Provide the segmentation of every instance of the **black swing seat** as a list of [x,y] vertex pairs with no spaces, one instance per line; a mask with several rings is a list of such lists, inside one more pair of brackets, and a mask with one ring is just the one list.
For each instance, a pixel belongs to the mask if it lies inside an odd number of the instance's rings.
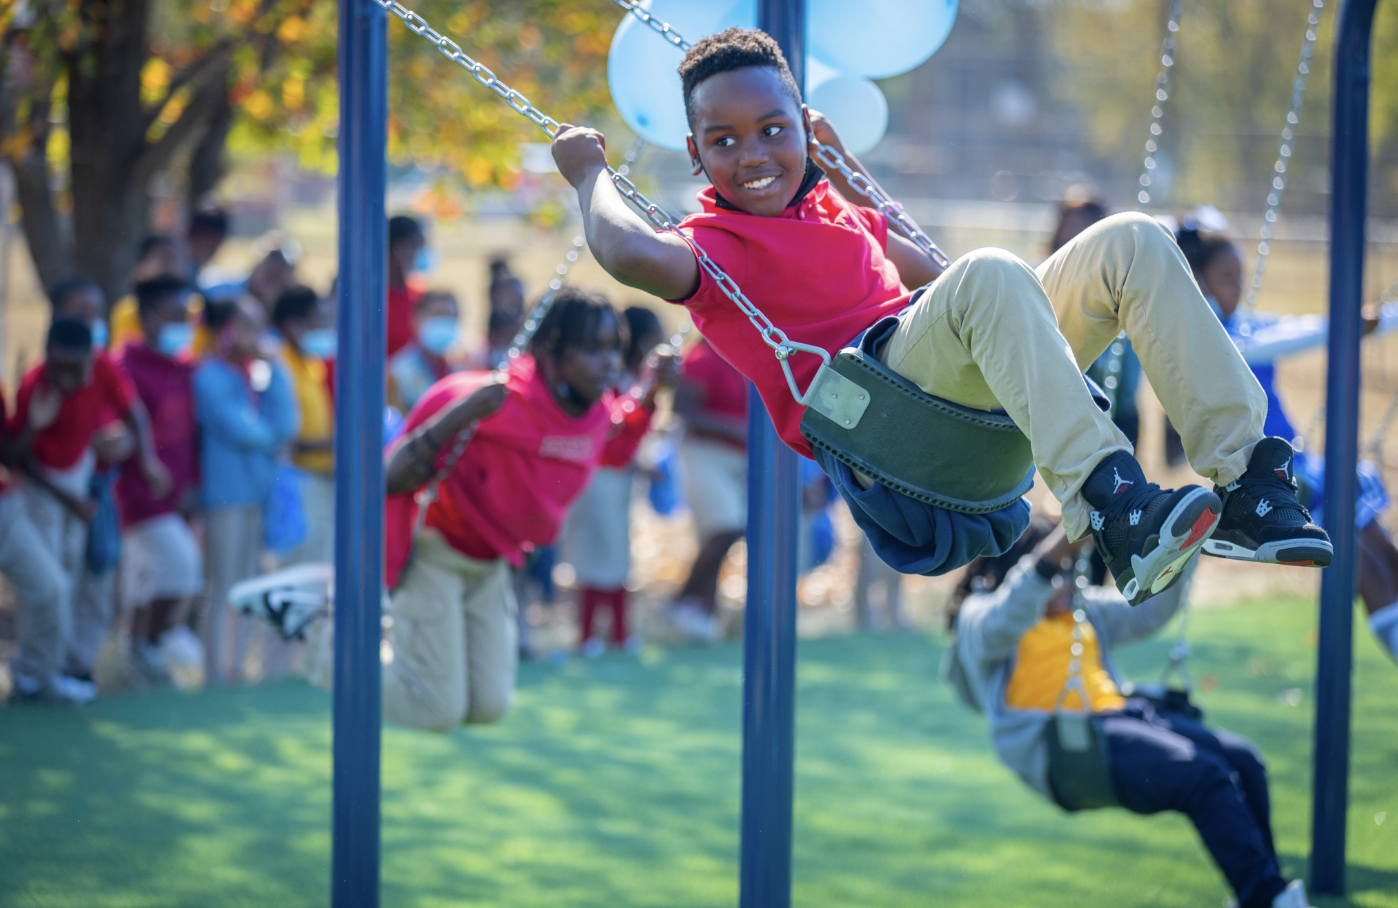
[[1068,812],[1120,806],[1112,781],[1105,739],[1101,729],[1100,718],[1089,713],[1060,711],[1054,713],[1047,729],[1049,786],[1058,805]]
[[845,348],[828,365],[822,365],[810,389],[799,430],[812,446],[825,450],[851,468],[910,498],[966,514],[985,514],[1000,510],[1023,496],[1033,486],[1034,466],[1029,440],[1007,414],[965,407],[929,394],[879,361],[872,351],[891,332],[892,317],[874,325],[857,346]]

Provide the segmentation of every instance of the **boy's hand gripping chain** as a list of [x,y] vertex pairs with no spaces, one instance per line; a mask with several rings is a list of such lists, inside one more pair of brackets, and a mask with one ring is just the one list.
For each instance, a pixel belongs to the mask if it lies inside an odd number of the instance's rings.
[[[792,394],[799,403],[805,405],[807,395],[799,391],[787,360],[793,353],[802,352],[820,356],[825,366],[831,362],[830,354],[822,348],[792,341],[749,301],[737,285],[692,238],[685,236],[663,210],[644,196],[627,177],[609,167],[607,172],[620,193],[635,205],[658,228],[682,238],[694,249],[698,263],[715,281],[726,296],[746,315],[779,360]],[[410,30],[432,42],[442,54],[465,69],[479,82],[498,94],[516,111],[534,122],[551,138],[556,138],[560,128],[558,121],[542,113],[523,95],[502,82],[492,71],[466,54],[458,44],[431,28],[425,19],[396,0],[372,0],[386,10],[401,19]]]

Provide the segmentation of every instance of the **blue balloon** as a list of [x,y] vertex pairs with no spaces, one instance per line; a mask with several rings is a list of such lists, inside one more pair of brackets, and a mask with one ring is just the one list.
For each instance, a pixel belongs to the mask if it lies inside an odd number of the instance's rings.
[[911,70],[931,56],[942,44],[950,32],[957,13],[958,0],[869,0],[856,4],[834,0],[808,0],[808,37],[814,53],[843,72],[871,78],[886,78]]
[[888,124],[888,108],[886,99],[877,85],[867,79],[843,74],[820,81],[808,94],[807,100],[810,107],[826,116],[834,126],[847,150],[856,155],[869,151],[882,139]]
[[[677,71],[684,53],[635,17],[627,14],[617,29],[610,48],[608,62],[608,82],[616,109],[630,128],[651,143],[672,150],[685,150],[688,127],[684,110],[681,83]],[[653,15],[671,25],[690,42],[732,26],[752,27],[756,19],[755,0],[653,0],[646,8]]]

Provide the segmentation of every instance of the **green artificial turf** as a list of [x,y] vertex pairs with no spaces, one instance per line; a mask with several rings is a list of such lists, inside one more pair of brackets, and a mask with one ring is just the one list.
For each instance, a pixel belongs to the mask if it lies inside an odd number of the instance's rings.
[[[517,710],[503,725],[439,736],[389,727],[384,739],[383,904],[387,906],[649,906],[674,908],[735,905],[741,702],[741,646],[735,645],[522,669]],[[796,906],[1220,906],[1227,891],[1185,819],[1171,814],[1142,819],[1116,810],[1065,816],[1030,792],[994,760],[980,719],[959,707],[936,677],[940,646],[918,636],[865,636],[801,644],[794,874]],[[327,695],[290,680],[250,689],[112,698],[76,712],[16,706],[0,711],[0,906],[321,906],[328,901],[330,734]],[[1199,612],[1194,616],[1195,672],[1212,689],[1201,697],[1212,721],[1249,735],[1262,746],[1271,766],[1278,846],[1289,874],[1303,873],[1308,843],[1313,604],[1296,601]],[[1398,906],[1398,672],[1358,625],[1347,901],[1316,899],[1319,905]],[[1145,676],[1158,670],[1166,644],[1154,641],[1120,653],[1127,669]]]

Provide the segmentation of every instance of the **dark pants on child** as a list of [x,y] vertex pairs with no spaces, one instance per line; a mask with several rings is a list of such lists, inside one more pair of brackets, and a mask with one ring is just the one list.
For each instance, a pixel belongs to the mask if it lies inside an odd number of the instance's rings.
[[1172,809],[1189,815],[1206,847],[1236,893],[1240,908],[1266,908],[1285,887],[1273,846],[1266,770],[1257,748],[1241,736],[1219,729],[1212,729],[1177,713],[1157,712],[1148,701],[1132,698],[1120,713],[1104,716],[1102,726],[1107,742],[1114,787],[1122,806],[1136,813],[1149,814]]
[[603,590],[589,587],[583,589],[581,600],[580,631],[581,642],[585,642],[593,636],[593,626],[598,609],[603,606],[609,606],[612,612],[611,635],[612,642],[618,646],[623,644],[627,637],[626,615],[627,601],[627,591],[624,586],[611,590]]

